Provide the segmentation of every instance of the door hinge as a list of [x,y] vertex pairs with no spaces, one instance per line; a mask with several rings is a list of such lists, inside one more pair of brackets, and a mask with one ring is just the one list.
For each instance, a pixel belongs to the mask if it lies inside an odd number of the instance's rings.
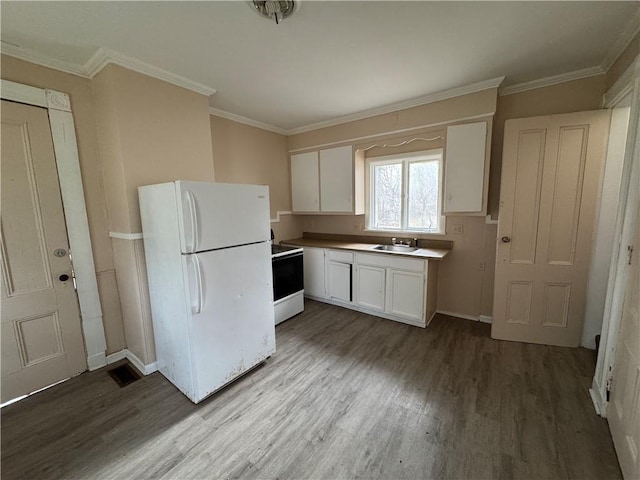
[[627,265],[631,265],[632,261],[632,256],[634,248],[634,246],[632,245],[628,245],[627,248],[627,254],[628,258],[627,261]]
[[612,386],[613,377],[611,373],[611,366],[609,369],[610,372],[607,380],[606,387],[606,401],[608,402],[610,401],[610,397]]

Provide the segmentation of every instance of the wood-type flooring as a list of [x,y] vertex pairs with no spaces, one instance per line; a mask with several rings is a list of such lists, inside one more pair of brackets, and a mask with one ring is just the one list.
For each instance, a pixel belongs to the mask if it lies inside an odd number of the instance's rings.
[[87,373],[1,409],[1,479],[218,479],[235,478],[258,479],[486,479],[621,479],[621,475],[606,421],[595,414],[588,392],[594,368],[594,351],[535,345],[491,340],[490,325],[438,315],[425,330],[333,306],[307,300],[305,312],[276,327],[277,351],[265,364],[198,405],[193,404],[157,372],[120,389],[105,369]]

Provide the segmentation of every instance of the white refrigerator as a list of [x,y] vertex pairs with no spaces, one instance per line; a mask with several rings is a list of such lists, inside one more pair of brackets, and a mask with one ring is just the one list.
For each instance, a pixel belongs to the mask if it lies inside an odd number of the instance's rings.
[[197,403],[262,362],[275,352],[275,335],[270,240],[270,219],[268,187],[264,186],[182,181],[138,187],[158,370],[191,400]]

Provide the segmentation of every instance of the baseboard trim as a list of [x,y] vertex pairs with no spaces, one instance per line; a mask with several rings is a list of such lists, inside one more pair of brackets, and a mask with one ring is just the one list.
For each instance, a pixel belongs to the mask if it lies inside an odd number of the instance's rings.
[[107,365],[109,365],[117,362],[126,358],[127,358],[127,351],[128,350],[124,349],[122,350],[109,355],[106,357],[106,361]]
[[148,375],[157,371],[157,362],[153,362],[149,364],[144,364],[137,356],[127,349],[124,349],[120,351],[113,353],[106,357],[106,364],[112,364],[121,360],[126,359],[133,364],[135,368],[139,370],[143,375]]
[[479,316],[475,316],[459,313],[441,310],[437,310],[436,313],[460,318],[475,321],[479,321]]
[[441,310],[437,310],[436,313],[445,315],[464,319],[473,321],[477,321],[483,323],[492,324],[492,316],[484,315],[471,315],[453,312]]
[[603,404],[601,396],[598,390],[594,388],[590,388],[589,391],[590,397],[593,403],[595,411],[596,411],[597,415],[606,418],[606,410],[603,408]]
[[107,365],[106,357],[105,352],[100,352],[98,353],[87,357],[87,362],[88,370],[91,371],[97,370]]

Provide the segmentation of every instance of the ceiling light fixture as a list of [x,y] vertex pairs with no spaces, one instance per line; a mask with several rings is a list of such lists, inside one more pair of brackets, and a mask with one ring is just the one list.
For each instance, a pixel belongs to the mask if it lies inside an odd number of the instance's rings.
[[274,19],[277,25],[284,19],[289,17],[297,10],[298,2],[293,0],[265,0],[267,1],[252,0],[253,8],[261,15],[270,19]]

